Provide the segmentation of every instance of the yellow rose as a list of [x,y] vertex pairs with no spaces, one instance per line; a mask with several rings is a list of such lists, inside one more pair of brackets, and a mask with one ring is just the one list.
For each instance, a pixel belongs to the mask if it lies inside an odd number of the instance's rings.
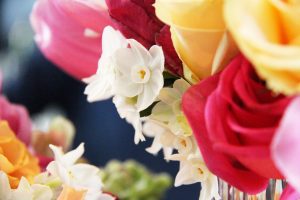
[[[162,21],[171,26],[172,39],[175,48],[178,54],[185,66],[185,70],[189,69],[199,79],[209,76],[218,71],[227,64],[228,60],[232,58],[238,52],[230,36],[227,32],[223,18],[223,0],[156,0],[155,5],[157,15]],[[186,76],[189,72],[190,71],[185,71]]]
[[38,164],[38,160],[33,156],[30,153],[27,149],[25,144],[22,143],[15,135],[9,127],[8,123],[5,121],[0,121],[0,171],[5,172],[8,176],[10,184],[13,189],[17,187],[22,176],[28,179],[26,180],[32,181],[34,176],[40,172],[40,168]]
[[246,56],[254,65],[259,75],[266,80],[268,86],[276,92],[280,92],[289,95],[295,94],[300,92],[300,11],[300,0],[227,0],[225,4],[225,19],[228,27],[232,33],[239,47]]

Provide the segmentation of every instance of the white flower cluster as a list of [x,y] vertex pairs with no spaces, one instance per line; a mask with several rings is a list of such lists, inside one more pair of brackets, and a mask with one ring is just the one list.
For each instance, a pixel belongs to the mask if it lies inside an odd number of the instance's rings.
[[164,57],[162,48],[156,45],[152,46],[149,51],[140,44],[136,40],[124,38],[121,33],[109,26],[104,29],[102,37],[102,55],[98,64],[98,69],[96,74],[83,80],[89,85],[86,88],[85,93],[88,97],[88,101],[92,102],[107,99],[113,97],[113,100],[121,117],[125,119],[135,127],[135,143],[146,140],[145,139],[142,133],[142,126],[140,116],[140,112],[149,107],[155,100],[163,86],[164,81],[163,77],[164,65]]
[[102,185],[99,168],[88,164],[76,164],[76,161],[84,154],[84,147],[82,143],[78,148],[65,154],[64,155],[60,147],[50,145],[56,159],[47,165],[47,171],[38,175],[35,179],[33,184],[31,184],[23,177],[22,177],[17,189],[11,189],[8,178],[4,172],[0,171],[0,200],[55,200],[64,200],[63,190],[68,187],[70,190],[82,192],[84,200],[114,200],[115,198],[107,194],[104,194],[101,189]]
[[[200,199],[206,200],[214,198],[219,200],[217,177],[210,173],[205,164],[198,148],[196,142],[189,125],[181,109],[181,101],[183,94],[191,85],[182,79],[180,79],[174,82],[173,88],[163,88],[164,55],[161,47],[154,45],[149,51],[136,41],[131,39],[125,39],[122,34],[111,27],[105,27],[102,37],[102,55],[99,61],[97,74],[83,80],[88,84],[85,91],[89,102],[104,100],[113,97],[113,101],[121,117],[125,119],[135,127],[135,143],[145,140],[144,134],[149,137],[154,138],[152,146],[146,149],[149,153],[156,154],[161,150],[163,150],[166,160],[180,161],[180,168],[175,181],[175,186],[190,184],[202,182],[202,190]],[[150,116],[141,119],[140,112],[148,108],[155,101],[159,101],[153,108]]]
[[206,200],[214,198],[216,199],[220,199],[218,192],[218,182],[217,177],[210,173],[205,164],[198,148],[194,137],[187,121],[181,109],[181,101],[183,93],[191,86],[187,82],[181,79],[175,81],[172,88],[163,88],[158,97],[159,101],[152,110],[152,114],[146,119],[143,128],[144,133],[146,136],[154,138],[152,146],[146,149],[149,153],[156,154],[162,149],[166,160],[180,161],[180,168],[175,180],[175,186],[194,184],[201,181],[202,187],[200,198],[202,200]]

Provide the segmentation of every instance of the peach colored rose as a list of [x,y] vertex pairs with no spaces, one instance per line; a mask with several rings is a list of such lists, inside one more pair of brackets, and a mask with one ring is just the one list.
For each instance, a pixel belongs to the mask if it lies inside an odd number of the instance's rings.
[[16,188],[17,187],[22,176],[26,178],[31,181],[35,175],[36,175],[40,172],[40,168],[38,164],[38,160],[29,152],[25,144],[20,141],[15,135],[11,129],[6,121],[0,121],[0,170],[4,172],[8,175],[9,181],[12,188]]

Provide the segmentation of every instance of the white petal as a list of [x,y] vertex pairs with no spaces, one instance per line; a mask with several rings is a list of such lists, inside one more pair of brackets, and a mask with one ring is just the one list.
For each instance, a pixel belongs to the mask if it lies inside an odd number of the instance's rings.
[[11,190],[8,178],[6,174],[4,172],[0,171],[0,198],[1,200],[10,199],[11,197]]
[[25,200],[32,200],[33,198],[33,192],[30,186],[30,185],[27,180],[23,177],[22,177],[19,184],[17,189],[13,191],[13,198],[11,199],[16,200],[20,199]]
[[181,95],[182,96],[191,85],[186,81],[183,79],[179,79],[175,81],[173,85],[173,88],[177,90],[178,90]]
[[163,102],[158,102],[154,107],[152,110],[151,117],[151,119],[153,119],[163,122],[168,122],[171,117],[173,117],[172,108]]
[[182,167],[177,174],[175,180],[175,187],[181,186],[182,185],[186,185],[193,184],[197,182],[198,181],[194,179],[196,178],[192,176],[191,170],[189,165],[187,164],[183,165]]
[[128,41],[130,45],[130,46],[134,53],[137,57],[136,59],[139,59],[139,63],[140,62],[145,65],[146,65],[150,64],[151,56],[147,49],[142,45],[140,43],[133,39],[129,39]]
[[152,87],[155,92],[155,93],[157,97],[164,84],[164,80],[162,72],[158,70],[152,70],[151,79],[149,81],[152,86]]
[[172,155],[173,151],[173,148],[168,147],[164,147],[163,150],[163,152],[165,160],[169,161],[168,157]]
[[145,110],[147,108],[153,103],[156,98],[155,92],[153,90],[151,85],[144,85],[144,89],[142,93],[138,95],[137,103],[136,106],[139,111]]
[[113,91],[112,87],[111,82],[110,80],[106,80],[109,78],[103,78],[98,75],[93,75],[93,76],[87,79],[84,79],[84,81],[89,82],[89,83],[85,89],[84,94],[88,95],[87,96],[87,100],[90,102],[92,102],[104,100],[111,98],[113,95]]
[[70,166],[74,164],[81,156],[82,158],[82,156],[84,152],[84,143],[81,143],[77,148],[67,153],[63,156],[63,162]]
[[172,105],[173,103],[179,99],[181,99],[181,97],[180,93],[175,90],[172,88],[162,88],[159,94],[159,99],[163,102],[168,105]]
[[146,148],[146,151],[151,154],[156,155],[157,155],[157,154],[163,147],[161,143],[160,144],[160,140],[159,137],[155,137],[151,146],[151,147]]
[[149,53],[151,54],[152,60],[151,64],[150,64],[149,68],[153,70],[156,69],[160,70],[161,72],[164,71],[164,66],[165,60],[162,48],[159,46],[155,45],[150,48]]
[[49,146],[52,151],[54,155],[55,160],[61,162],[62,162],[63,158],[63,152],[61,147],[58,147],[54,145],[50,144]]
[[51,189],[47,186],[38,184],[34,184],[33,186],[32,184],[32,188],[34,192],[33,193],[33,199],[36,200],[51,200],[53,196],[53,193]]
[[102,51],[105,57],[107,55],[112,55],[117,49],[121,48],[125,48],[127,45],[128,44],[125,37],[118,31],[117,31],[110,26],[108,26],[104,28],[102,38]]
[[98,199],[96,200],[115,200],[115,198],[110,195],[102,193]]
[[135,66],[144,66],[144,63],[142,62],[138,59],[138,55],[131,49],[127,48],[122,48],[124,49],[118,49],[115,53],[113,57],[113,61],[115,66],[117,70],[119,70],[122,74],[130,76],[132,67]]
[[135,114],[138,116],[136,118],[132,120],[131,124],[134,126],[135,132],[134,140],[135,144],[138,144],[140,140],[141,141],[145,141],[145,138],[142,132],[142,125],[140,119],[139,113]]
[[88,192],[85,198],[85,200],[115,200],[115,198],[110,195],[102,193],[98,192],[100,191],[95,191],[94,193]]
[[99,175],[100,169],[92,165],[86,164],[77,164],[73,166],[70,169],[74,177],[72,180],[71,186],[77,187],[81,188],[92,189],[100,190],[102,186],[102,182],[101,179]]
[[210,200],[214,198],[216,200],[222,199],[221,198],[218,192],[218,181],[216,176],[212,175],[207,179],[207,180],[201,183],[201,187],[202,187],[199,200]]
[[128,76],[119,76],[116,81],[115,90],[116,94],[121,95],[127,97],[134,97],[141,93],[143,90],[143,86],[142,84],[138,84],[134,83],[130,80]]
[[144,89],[143,91],[138,97],[137,105],[136,106],[139,111],[141,111],[145,109],[151,105],[154,102],[163,86],[163,77],[161,73],[157,70],[153,70],[155,71],[152,71],[151,78],[148,83],[144,85]]

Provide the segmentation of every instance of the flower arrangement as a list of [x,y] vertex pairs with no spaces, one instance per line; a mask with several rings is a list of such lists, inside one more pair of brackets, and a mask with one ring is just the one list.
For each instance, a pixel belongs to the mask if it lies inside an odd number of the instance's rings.
[[[278,180],[287,181],[287,188],[277,182],[272,198],[276,199],[282,191],[281,199],[300,199],[300,173],[297,156],[300,152],[300,137],[298,125],[300,101],[299,93],[300,89],[300,57],[299,42],[300,24],[298,18],[300,12],[299,1],[293,0],[171,0],[40,0],[35,3],[31,16],[31,22],[36,34],[34,38],[45,56],[71,75],[87,83],[85,93],[89,102],[99,101],[112,98],[120,116],[135,128],[134,140],[135,144],[153,137],[153,144],[146,150],[153,155],[162,150],[166,160],[178,161],[180,167],[175,180],[175,186],[201,183],[200,199],[204,200],[233,198],[239,199],[241,194],[250,198],[264,198],[270,180]],[[65,184],[60,195],[61,199],[70,194],[78,196],[85,194],[93,196],[96,188],[94,184],[84,190],[76,190],[77,183],[71,181],[67,175],[62,173],[74,169],[80,176],[85,173],[85,168],[72,164],[82,154],[83,146],[64,156],[57,147],[51,146],[56,159],[47,166],[48,174],[59,177],[61,182]],[[3,131],[14,145],[19,145],[19,141],[15,139],[7,125],[3,122]],[[91,183],[97,182],[99,190],[101,184],[93,177],[99,172],[90,166],[85,166],[91,169]],[[8,177],[2,175],[3,180],[14,181],[15,177],[10,174],[11,169],[4,169]],[[40,187],[45,195],[51,191],[44,187],[32,185],[30,190]],[[17,135],[27,129],[19,124],[23,129],[16,129],[11,125]],[[63,164],[68,155],[73,155],[69,164]],[[24,176],[30,179],[34,166]],[[21,179],[21,188],[28,183]],[[31,157],[24,149],[24,156]],[[26,159],[32,165],[37,162]],[[104,195],[97,190],[97,195]],[[226,186],[229,191],[222,190]]]
[[[19,200],[23,199],[30,200],[117,200],[117,197],[112,193],[117,193],[122,199],[126,199],[138,198],[135,188],[141,191],[140,184],[135,183],[144,181],[146,186],[143,191],[143,198],[160,198],[170,186],[171,182],[171,177],[167,174],[154,174],[150,172],[142,165],[134,161],[127,161],[123,167],[120,163],[111,161],[106,168],[102,169],[88,163],[82,156],[84,152],[84,144],[82,143],[75,149],[70,151],[75,131],[74,125],[67,119],[61,116],[51,118],[46,131],[37,128],[41,126],[36,122],[32,122],[27,111],[23,106],[14,104],[8,101],[4,96],[0,95],[1,118],[0,123],[0,200]],[[40,116],[37,120],[46,121],[50,119],[41,119],[49,117]],[[120,183],[126,183],[126,185],[120,187]],[[69,151],[65,155],[63,151]],[[153,186],[148,189],[148,185]]]

